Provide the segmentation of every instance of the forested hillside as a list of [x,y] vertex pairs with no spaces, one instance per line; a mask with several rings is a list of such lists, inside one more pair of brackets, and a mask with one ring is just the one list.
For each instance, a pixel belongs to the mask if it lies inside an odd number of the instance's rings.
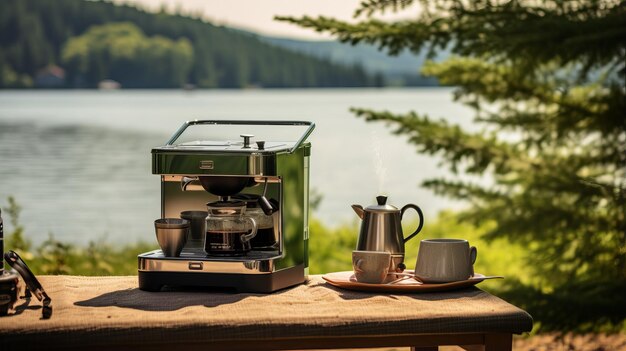
[[188,83],[204,88],[238,88],[254,86],[269,87],[345,87],[382,85],[382,78],[369,75],[358,65],[347,66],[270,45],[259,40],[256,36],[213,25],[200,19],[162,13],[149,13],[130,6],[82,0],[2,0],[0,4],[0,88],[24,88],[47,85],[51,86],[91,88],[106,79],[114,80],[129,88],[176,88]]
[[[395,56],[388,55],[385,50],[379,50],[376,45],[361,43],[353,45],[335,40],[312,41],[283,38],[259,36],[261,40],[283,48],[320,58],[329,60],[334,63],[348,65],[359,63],[369,72],[380,73],[384,78],[387,85],[400,86],[436,86],[439,82],[433,77],[424,77],[419,71],[427,59],[427,52],[416,54],[406,50]],[[441,61],[450,55],[449,51],[441,50],[433,60]]]

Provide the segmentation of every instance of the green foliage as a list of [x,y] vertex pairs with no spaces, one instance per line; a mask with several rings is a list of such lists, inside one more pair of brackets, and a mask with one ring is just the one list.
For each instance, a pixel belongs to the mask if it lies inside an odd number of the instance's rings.
[[556,331],[575,331],[581,333],[590,333],[605,332],[612,333],[626,331],[626,323],[624,319],[626,308],[622,297],[626,288],[624,281],[616,281],[606,278],[598,278],[588,279],[582,278],[560,284],[556,290],[547,289],[538,284],[525,284],[516,279],[508,280],[505,286],[493,291],[498,295],[510,301],[516,301],[531,313],[535,322],[535,331],[551,330]]
[[448,46],[456,56],[445,62],[425,64],[422,73],[436,77],[441,83],[456,86],[455,99],[475,109],[475,121],[484,128],[477,132],[464,131],[461,127],[414,112],[400,114],[356,108],[353,112],[369,121],[382,121],[392,126],[396,134],[407,136],[418,152],[434,155],[461,177],[426,180],[423,185],[439,194],[468,201],[471,205],[459,216],[464,221],[485,229],[483,239],[491,243],[504,239],[525,250],[525,269],[514,273],[501,294],[530,311],[540,322],[542,330],[573,330],[586,331],[601,328],[617,330],[623,325],[626,314],[626,169],[626,26],[626,6],[620,1],[388,1],[370,0],[362,3],[356,15],[367,15],[387,9],[402,10],[419,3],[422,10],[415,20],[392,23],[366,18],[355,24],[322,17],[280,18],[300,25],[335,34],[341,41],[375,43],[393,55],[406,48],[416,52],[427,48],[431,53]]
[[21,209],[13,197],[9,195],[8,204],[2,213],[7,215],[13,229],[11,233],[6,233],[5,250],[15,250],[24,259],[35,274],[62,274],[85,275],[137,275],[137,254],[158,249],[157,243],[149,244],[141,242],[119,247],[113,247],[103,239],[90,241],[86,248],[56,240],[52,234],[42,243],[34,249],[31,241],[26,238],[24,226],[20,223],[19,216]]
[[326,226],[318,220],[314,218],[310,220],[309,255],[309,270],[310,274],[321,274],[329,272],[352,270],[351,255],[356,246],[356,242],[358,234],[358,227],[356,222],[335,228],[330,228]]
[[131,23],[112,23],[99,26],[92,26],[83,35],[69,39],[63,47],[61,54],[61,59],[65,66],[69,68],[69,79],[80,76],[85,77],[87,85],[96,85],[100,80],[111,79],[121,82],[122,86],[131,88],[148,86],[158,88],[179,87],[186,83],[193,61],[193,49],[190,41],[184,38],[175,41],[159,36],[147,38],[137,26]]
[[55,240],[52,234],[50,234],[48,239],[38,248],[38,266],[41,271],[47,274],[72,274],[72,269],[69,264],[75,254],[74,252],[74,247],[72,244],[64,243]]
[[137,254],[158,249],[158,245],[154,243],[139,242],[122,246],[112,246],[103,239],[91,241],[85,248],[68,243],[60,242],[50,235],[48,239],[36,248],[35,252],[31,253],[7,244],[4,248],[14,250],[22,256],[35,274],[66,274],[91,276],[114,275],[137,275]]
[[5,212],[8,216],[13,229],[11,233],[6,234],[6,247],[14,248],[15,250],[19,250],[25,254],[25,258],[29,258],[33,256],[30,252],[32,245],[31,241],[24,237],[24,227],[20,224],[19,217],[21,210],[21,206],[16,202],[14,197],[10,196],[8,198],[8,206],[5,210]]
[[[497,224],[493,221],[486,221],[478,226],[462,221],[457,213],[443,210],[436,218],[427,219],[423,229],[418,236],[407,243],[405,260],[408,268],[412,269],[415,266],[420,240],[438,238],[455,238],[468,240],[471,245],[478,247],[478,254],[475,268],[476,272],[487,275],[504,275],[508,281],[518,279],[526,283],[531,283],[536,281],[532,273],[524,269],[524,263],[527,253],[523,246],[510,242],[504,238],[493,240],[485,239],[484,234],[491,230]],[[502,286],[503,281],[493,281],[480,286],[492,291],[498,291],[497,288]],[[414,224],[404,224],[403,229],[404,233],[411,233],[417,225]]]
[[19,74],[12,69],[11,66],[2,61],[1,60],[2,58],[0,57],[0,87],[13,88],[28,88],[32,87],[33,83],[32,78],[25,74]]
[[252,86],[273,87],[340,87],[381,85],[380,80],[368,75],[361,67],[347,67],[267,44],[251,34],[214,25],[199,18],[186,17],[179,14],[149,13],[128,5],[117,5],[110,2],[75,0],[0,0],[0,88],[30,87],[40,70],[52,64],[61,66],[67,71],[65,87],[95,87],[100,79],[114,79],[124,83],[123,87],[143,88],[180,87],[181,83],[191,83],[203,88],[239,88]]

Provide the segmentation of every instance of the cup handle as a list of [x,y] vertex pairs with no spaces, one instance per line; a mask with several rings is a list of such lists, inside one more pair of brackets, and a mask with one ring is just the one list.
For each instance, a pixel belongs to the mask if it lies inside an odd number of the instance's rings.
[[412,204],[408,204],[403,207],[402,206],[400,218],[402,218],[403,215],[406,210],[410,208],[414,209],[417,213],[420,219],[419,224],[417,228],[412,234],[405,238],[404,239],[405,243],[417,235],[422,229],[424,222],[424,218],[423,214],[421,210],[417,205]]
[[242,242],[246,242],[249,241],[256,236],[258,227],[256,220],[250,217],[247,217],[248,220],[251,221],[253,227],[251,233],[242,235],[241,238]]
[[474,270],[473,266],[477,258],[477,248],[474,246],[473,246],[469,248],[469,252],[470,268],[471,266],[470,273],[471,273],[470,277],[473,277],[474,275]]
[[363,259],[358,259],[355,264],[354,267],[355,272],[363,272],[363,268],[362,270],[361,266],[363,262]]

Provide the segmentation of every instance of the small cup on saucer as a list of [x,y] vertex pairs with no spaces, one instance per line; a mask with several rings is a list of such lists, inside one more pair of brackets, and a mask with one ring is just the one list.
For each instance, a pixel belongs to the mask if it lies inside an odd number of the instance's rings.
[[372,251],[353,251],[352,256],[353,269],[357,281],[362,283],[379,284],[384,282],[388,275],[391,257],[390,252]]

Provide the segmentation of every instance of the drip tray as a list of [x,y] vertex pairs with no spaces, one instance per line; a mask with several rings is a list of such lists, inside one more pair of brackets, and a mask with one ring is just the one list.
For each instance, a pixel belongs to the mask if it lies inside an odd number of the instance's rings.
[[175,260],[192,260],[215,261],[227,261],[244,262],[254,260],[262,260],[277,259],[281,257],[278,250],[266,251],[261,251],[253,250],[242,256],[208,256],[202,248],[191,248],[189,249],[183,249],[179,257],[165,257],[160,249],[139,255],[142,257],[158,259]]
[[278,251],[250,251],[247,255],[243,256],[223,257],[209,256],[201,249],[188,249],[183,251],[179,257],[165,257],[161,250],[155,250],[138,255],[139,267],[139,271],[166,272],[186,272],[209,273],[227,273],[250,274],[266,274],[274,272],[276,268],[275,261],[281,260],[282,258]]

